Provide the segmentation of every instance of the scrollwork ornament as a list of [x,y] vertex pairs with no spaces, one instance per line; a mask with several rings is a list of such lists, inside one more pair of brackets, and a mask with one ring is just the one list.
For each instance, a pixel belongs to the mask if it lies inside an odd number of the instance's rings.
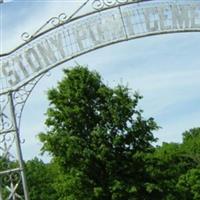
[[61,13],[59,16],[60,23],[62,23],[66,22],[68,18],[66,14],[65,13]]
[[92,6],[95,10],[99,10],[109,7],[107,8],[122,4],[129,2],[129,0],[94,0],[92,4]]
[[0,132],[3,132],[4,130],[8,130],[12,129],[13,125],[11,121],[7,115],[3,113],[1,113],[0,116],[0,121],[1,119],[0,124]]
[[9,107],[8,103],[9,104],[8,96],[6,95],[2,95],[0,99],[0,133],[1,133],[6,130],[6,131],[12,129],[13,125],[11,120],[10,120],[8,108]]
[[55,26],[54,27],[59,25],[60,23],[60,21],[58,17],[54,17],[49,20],[49,21],[51,24],[51,25]]
[[10,166],[9,162],[6,162],[8,161],[4,158],[2,159],[1,157],[1,163],[2,161],[1,166],[1,170],[6,170],[10,167],[9,164]]
[[27,41],[31,39],[31,35],[29,33],[25,32],[21,35],[22,40],[26,42]]
[[62,16],[57,17],[53,17],[46,22],[46,24],[45,24],[37,30],[34,34],[30,35],[28,32],[24,32],[21,36],[22,40],[26,42],[30,40],[30,39],[35,37],[35,36],[41,32],[43,31],[41,30],[45,30],[46,26],[49,24],[50,24],[54,27],[58,26],[60,24],[61,20],[64,20],[65,16],[64,18],[63,14],[61,14]]
[[12,133],[5,133],[7,134],[3,134],[1,137],[0,142],[0,150],[1,154],[0,156],[6,159],[10,159],[15,157],[14,156],[11,152],[11,148],[12,148],[16,138],[14,134]]
[[55,27],[67,21],[67,19],[68,19],[66,14],[65,13],[61,13],[58,17],[54,17],[49,20],[48,23],[49,25],[49,23]]
[[92,5],[95,10],[99,10],[103,8],[104,6],[104,1],[102,0],[94,0],[92,4]]
[[18,173],[20,172],[14,172],[16,173],[12,173],[10,177],[11,178],[11,182],[12,181],[15,183],[19,182],[19,181],[21,178],[20,174]]
[[10,173],[4,175],[2,178],[2,183],[6,190],[10,193],[8,198],[5,199],[11,199],[11,198],[13,199],[12,197],[14,197],[14,199],[23,199],[22,198],[18,193],[19,188],[21,179],[20,172],[20,170],[14,172],[10,172]]
[[45,73],[43,74],[31,81],[27,84],[23,86],[18,90],[14,92],[13,93],[13,98],[15,110],[15,113],[17,120],[18,129],[20,129],[21,116],[26,102],[33,89],[41,78],[47,73]]
[[117,4],[117,1],[115,0],[104,0],[104,2],[105,6],[109,7],[113,6]]
[[9,185],[11,181],[11,179],[10,174],[6,174],[5,177],[4,175],[2,181],[4,185]]

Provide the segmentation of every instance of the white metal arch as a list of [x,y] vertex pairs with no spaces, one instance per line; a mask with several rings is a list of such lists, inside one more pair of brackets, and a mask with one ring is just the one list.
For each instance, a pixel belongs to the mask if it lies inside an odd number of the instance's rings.
[[[27,39],[28,41],[7,54],[0,55],[0,60],[1,64],[0,68],[1,74],[0,78],[1,82],[1,87],[0,94],[11,90],[15,90],[41,74],[69,60],[94,50],[116,43],[133,39],[155,35],[182,32],[200,32],[200,2],[192,0],[177,0],[175,1],[150,1],[138,3],[124,3],[106,7],[100,10],[96,10],[87,14],[69,19],[65,21],[61,21],[63,16],[61,14],[60,18],[53,18],[51,23],[57,23],[55,27],[49,29],[35,36]],[[126,0],[120,0],[123,2]],[[24,34],[23,36],[28,36]]]

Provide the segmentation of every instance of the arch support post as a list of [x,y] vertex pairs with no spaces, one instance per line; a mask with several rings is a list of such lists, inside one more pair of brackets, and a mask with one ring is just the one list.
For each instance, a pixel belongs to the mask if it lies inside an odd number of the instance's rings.
[[16,116],[15,107],[13,99],[13,95],[12,92],[9,92],[9,103],[11,115],[13,127],[15,131],[14,130],[15,137],[14,135],[15,139],[16,149],[16,154],[19,166],[19,171],[23,189],[24,194],[24,198],[25,200],[29,200],[28,191],[27,183],[25,173],[25,169],[23,159],[21,147],[20,143],[22,142],[20,140],[19,129],[17,125],[17,121]]
[[33,89],[37,83],[43,76],[42,74],[41,76],[36,78],[28,83],[19,88],[15,90],[11,90],[6,93],[0,94],[0,200],[30,200],[27,184],[25,172],[25,168],[24,164],[22,151],[21,146],[22,141],[20,133],[20,128],[21,116],[26,102]]
[[21,146],[20,136],[19,131],[19,126],[17,122],[18,117],[15,108],[16,106],[14,100],[14,92],[11,91],[3,95],[0,95],[0,200],[29,200],[25,171],[22,153]]

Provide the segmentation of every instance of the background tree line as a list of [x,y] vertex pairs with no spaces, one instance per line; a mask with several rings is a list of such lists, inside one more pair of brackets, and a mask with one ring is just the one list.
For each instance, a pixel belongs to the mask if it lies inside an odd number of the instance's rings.
[[25,163],[30,195],[31,200],[147,200],[175,200],[179,199],[188,200],[200,200],[200,128],[194,128],[183,133],[183,139],[182,143],[164,143],[160,146],[153,146],[157,140],[152,133],[160,128],[156,123],[153,118],[144,119],[143,115],[143,111],[137,107],[139,101],[142,97],[137,93],[132,94],[127,86],[119,85],[115,88],[111,88],[103,83],[101,76],[96,71],[89,71],[86,67],[78,66],[70,70],[64,70],[64,78],[58,83],[57,87],[49,90],[48,97],[50,104],[46,114],[47,118],[46,121],[47,131],[39,135],[40,139],[43,144],[42,152],[48,152],[52,157],[51,163],[46,163],[36,158]]

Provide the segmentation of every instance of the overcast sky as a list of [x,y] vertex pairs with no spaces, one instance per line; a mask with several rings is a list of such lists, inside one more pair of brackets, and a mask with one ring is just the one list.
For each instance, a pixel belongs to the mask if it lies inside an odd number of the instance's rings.
[[[47,110],[48,104],[46,93],[48,89],[56,85],[57,81],[61,79],[62,75],[62,69],[70,66],[74,66],[76,62],[84,65],[88,65],[90,69],[96,70],[102,75],[103,79],[108,85],[113,87],[119,83],[127,84],[133,91],[137,90],[144,97],[138,106],[143,109],[145,117],[154,117],[158,125],[163,128],[154,134],[159,140],[159,145],[163,142],[181,142],[182,132],[193,127],[200,126],[200,94],[199,90],[200,86],[200,59],[199,55],[200,49],[200,33],[179,33],[173,34],[147,37],[117,44],[97,50],[66,63],[52,70],[50,76],[45,76],[37,85],[26,104],[22,118],[21,137],[26,141],[23,145],[24,158],[29,159],[39,155],[41,145],[36,137],[38,133],[45,130],[44,122],[45,118],[44,114]],[[83,2],[66,0],[64,1],[45,1],[14,0],[0,5],[1,13],[1,42],[1,53],[7,52],[23,42],[19,36],[24,32],[28,32],[32,33],[43,24],[51,17],[56,16],[63,12],[69,15],[74,10]],[[48,160],[46,155],[44,160]]]

